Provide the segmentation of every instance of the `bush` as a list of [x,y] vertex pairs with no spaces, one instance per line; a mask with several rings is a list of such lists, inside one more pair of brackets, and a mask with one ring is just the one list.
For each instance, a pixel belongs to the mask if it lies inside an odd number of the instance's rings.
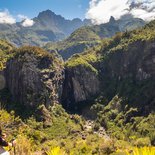
[[22,135],[18,135],[17,139],[17,143],[15,149],[16,147],[16,155],[31,155],[32,151],[33,151],[33,147],[31,146],[34,146],[32,142],[32,140],[28,139],[26,136]]
[[149,137],[145,137],[147,138],[140,138],[136,140],[135,139],[134,145],[138,147],[150,146],[151,145],[151,141],[150,141]]

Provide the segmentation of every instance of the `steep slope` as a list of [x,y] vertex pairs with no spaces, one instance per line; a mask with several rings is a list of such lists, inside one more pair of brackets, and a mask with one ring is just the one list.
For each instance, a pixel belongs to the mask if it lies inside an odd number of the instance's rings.
[[66,63],[66,75],[62,100],[64,107],[72,111],[77,111],[86,114],[85,107],[90,114],[88,110],[93,104],[92,108],[96,111],[96,126],[104,126],[108,132],[119,139],[124,139],[131,141],[133,141],[132,137],[135,136],[135,139],[142,138],[141,141],[148,139],[147,144],[155,145],[154,125],[155,123],[155,107],[154,109],[155,101],[155,95],[154,90],[155,84],[154,80],[155,76],[154,70],[155,66],[154,60],[155,54],[155,20],[143,28],[132,31],[131,32],[119,33],[108,41],[104,40],[101,50],[92,50],[80,55],[75,56]]
[[68,20],[59,15],[57,15],[53,12],[49,10],[45,10],[47,11],[40,12],[38,16],[33,19],[35,25],[28,27],[21,26],[23,21],[12,25],[6,24],[0,24],[0,37],[1,39],[5,39],[13,43],[18,46],[25,45],[34,45],[41,46],[50,41],[54,42],[55,41],[61,40],[68,36],[70,34],[75,30],[80,27],[86,25],[90,25],[91,23],[90,21],[86,21],[86,20],[83,21],[77,18],[72,20]]
[[105,24],[98,25],[92,26],[87,26],[80,28],[74,32],[66,39],[62,41],[54,43],[50,43],[46,44],[44,48],[49,51],[51,51],[56,50],[63,58],[65,60],[72,56],[73,54],[80,53],[88,49],[101,43],[100,40],[104,38],[109,38],[113,36],[118,32],[120,32],[132,30],[145,25],[145,23],[143,20],[129,16],[125,16],[118,20],[117,21],[113,18],[115,17],[111,17],[109,22]]
[[1,71],[6,67],[6,63],[8,59],[12,54],[11,50],[14,48],[13,45],[4,40],[0,40],[0,71]]
[[[81,55],[76,55],[72,58],[66,63],[67,67],[67,72],[69,72],[68,69],[72,69],[77,67],[84,66],[91,68],[90,66],[93,66],[94,70],[96,70],[97,71],[93,73],[96,74],[103,78],[102,81],[107,78],[107,79],[110,78],[112,80],[117,80],[117,82],[116,83],[125,79],[127,79],[131,77],[132,80],[138,81],[142,81],[148,79],[150,79],[154,77],[154,73],[152,68],[151,65],[154,65],[153,61],[154,33],[154,23],[152,22],[145,26],[144,28],[135,30],[130,32],[120,33],[119,33],[111,39],[107,40],[103,40],[102,45],[101,51],[94,49],[89,50],[83,54]],[[86,65],[86,63],[87,62],[89,65]],[[97,47],[95,48],[99,48],[101,47]],[[93,57],[93,62],[92,60]]]
[[13,52],[9,52],[15,47],[12,46],[14,45],[12,45],[6,41],[4,40],[0,40],[0,90],[1,90],[5,87],[6,81],[5,83],[4,73],[3,71],[6,66],[6,64],[7,60],[11,57],[12,53]]

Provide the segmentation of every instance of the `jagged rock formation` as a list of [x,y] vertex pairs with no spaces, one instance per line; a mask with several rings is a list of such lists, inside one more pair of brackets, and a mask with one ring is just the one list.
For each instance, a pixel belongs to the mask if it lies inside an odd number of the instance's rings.
[[58,102],[62,92],[62,85],[64,76],[63,73],[63,69],[62,62],[46,52],[39,48],[31,47],[24,47],[17,50],[16,51],[14,56],[7,63],[5,74],[7,86],[11,94],[12,98],[13,101],[29,107],[36,107],[36,108],[40,105],[45,105],[47,109],[50,105],[52,105]]

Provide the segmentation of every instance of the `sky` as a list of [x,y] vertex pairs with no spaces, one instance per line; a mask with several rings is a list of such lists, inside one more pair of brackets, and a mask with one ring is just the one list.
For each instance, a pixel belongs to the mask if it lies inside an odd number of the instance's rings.
[[12,24],[18,21],[23,21],[22,25],[26,27],[28,26],[32,26],[34,23],[32,19],[33,18],[37,16],[39,12],[49,9],[56,13],[57,14],[61,15],[67,19],[79,18],[83,19],[86,18],[91,19],[94,24],[99,24],[108,22],[110,17],[112,16],[117,19],[118,19],[127,14],[130,14],[135,17],[141,18],[147,21],[149,21],[155,19],[155,0],[0,0],[0,23],[7,23]]
[[82,20],[85,16],[86,8],[88,8],[89,4],[89,0],[0,0],[0,10],[3,11],[7,9],[11,14],[15,16],[19,14],[21,14],[29,17],[30,18],[36,17],[37,16],[39,12],[49,9],[56,13],[56,14],[60,14],[66,18],[68,19],[72,19],[76,17],[82,18]]

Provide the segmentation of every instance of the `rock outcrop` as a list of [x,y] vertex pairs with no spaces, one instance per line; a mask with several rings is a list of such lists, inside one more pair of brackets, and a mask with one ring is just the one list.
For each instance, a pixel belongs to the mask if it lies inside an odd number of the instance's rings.
[[71,68],[67,67],[65,71],[65,79],[63,89],[62,101],[67,109],[77,109],[77,107],[82,106],[84,105],[86,101],[91,101],[99,94],[100,88],[100,83],[98,75],[93,71],[89,68],[84,66],[85,65],[79,65],[79,66]]
[[62,90],[62,85],[64,77],[62,62],[56,58],[42,50],[42,49],[34,47],[24,47],[17,50],[15,56],[8,61],[5,73],[6,80],[7,86],[11,94],[12,98],[13,101],[29,107],[37,107],[40,105],[45,105],[47,109],[50,105],[51,105],[58,102],[61,96]]

